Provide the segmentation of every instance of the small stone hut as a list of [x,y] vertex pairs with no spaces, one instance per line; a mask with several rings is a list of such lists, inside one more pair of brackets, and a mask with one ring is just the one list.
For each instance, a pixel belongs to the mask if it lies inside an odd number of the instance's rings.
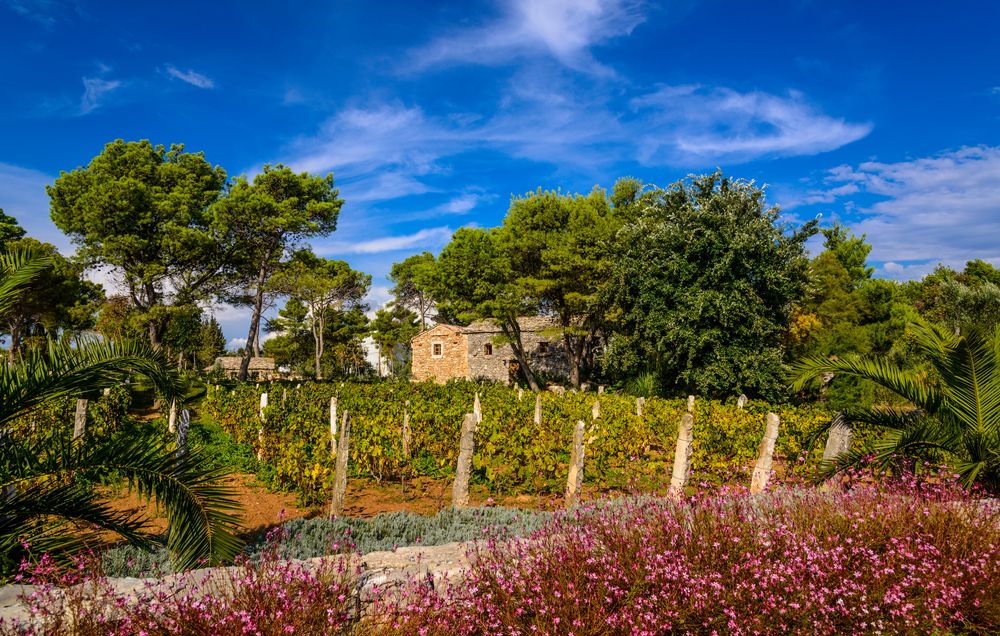
[[[431,380],[442,383],[452,379],[486,379],[510,384],[518,377],[518,363],[510,344],[498,344],[495,339],[502,333],[499,327],[491,321],[479,321],[466,326],[440,324],[412,338],[412,364],[411,379],[416,382]],[[552,319],[547,317],[523,317],[518,319],[523,343],[533,371],[540,372],[549,377],[563,379],[569,376],[569,357],[561,339],[544,333],[558,325]]]
[[[261,381],[268,381],[282,376],[277,370],[274,357],[251,357],[248,369],[248,378]],[[211,372],[220,369],[227,379],[234,379],[238,377],[242,360],[241,356],[222,356],[216,358],[212,366],[205,368],[204,372]]]

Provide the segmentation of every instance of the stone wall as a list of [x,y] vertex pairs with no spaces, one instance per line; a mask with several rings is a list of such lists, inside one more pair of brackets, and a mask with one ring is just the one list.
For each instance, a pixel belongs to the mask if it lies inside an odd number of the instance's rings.
[[[454,378],[466,378],[470,377],[466,335],[458,328],[445,325],[440,325],[415,337],[412,341],[412,367],[411,374],[412,380],[417,382],[431,380],[441,383]],[[441,346],[441,357],[434,356],[434,348],[436,344]]]
[[[497,334],[487,332],[467,333],[469,352],[468,356],[470,377],[474,379],[484,378],[509,384],[509,362],[517,360],[510,344],[496,344],[493,340]],[[569,358],[561,340],[550,340],[541,336],[538,332],[522,331],[521,337],[533,371],[543,373],[548,379],[563,380],[568,379],[570,370]],[[486,355],[485,348],[488,343],[492,346],[492,355]],[[545,352],[541,351],[543,343],[546,343]]]
[[[493,343],[493,337],[497,334],[480,332],[467,334],[470,378],[475,379],[486,379],[505,383],[509,383],[509,361],[513,360],[515,356],[510,345]],[[486,354],[487,344],[492,350],[491,354]]]

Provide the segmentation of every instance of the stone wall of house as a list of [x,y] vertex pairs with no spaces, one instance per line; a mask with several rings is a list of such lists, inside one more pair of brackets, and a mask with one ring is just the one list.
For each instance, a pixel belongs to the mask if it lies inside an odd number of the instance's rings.
[[[509,384],[509,363],[516,360],[511,346],[507,344],[497,344],[492,341],[497,333],[467,333],[469,352],[469,372],[472,379],[488,379]],[[570,372],[569,357],[561,340],[550,340],[541,336],[538,332],[523,331],[521,336],[534,372],[543,372],[547,378],[561,381],[568,379]],[[486,355],[486,344],[492,345],[492,355]]]
[[[411,374],[412,380],[417,382],[431,380],[441,383],[454,378],[470,378],[466,336],[460,331],[439,326],[415,337],[412,341],[412,363]],[[435,344],[441,345],[441,355],[437,358],[433,353]]]
[[[468,341],[468,355],[470,379],[486,379],[505,383],[509,383],[509,361],[514,359],[514,355],[510,346],[493,343],[493,337],[497,334],[489,333],[471,333],[467,335]],[[492,351],[487,354],[487,344]]]

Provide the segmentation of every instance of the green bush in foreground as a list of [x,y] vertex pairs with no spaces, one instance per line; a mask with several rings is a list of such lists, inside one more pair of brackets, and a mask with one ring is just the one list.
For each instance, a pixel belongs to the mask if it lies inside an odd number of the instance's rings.
[[[275,556],[290,559],[305,559],[337,553],[350,552],[365,553],[415,545],[430,546],[489,537],[521,536],[540,528],[552,518],[551,513],[526,511],[498,507],[460,509],[446,509],[433,516],[424,516],[407,512],[384,513],[367,520],[347,517],[335,518],[292,519],[281,526],[285,538],[276,545]],[[120,546],[106,551],[102,558],[102,567],[106,576],[153,576],[172,572],[166,550],[162,547],[146,550],[130,546]],[[253,559],[259,558],[267,545],[267,537],[263,535],[246,547],[246,555]]]

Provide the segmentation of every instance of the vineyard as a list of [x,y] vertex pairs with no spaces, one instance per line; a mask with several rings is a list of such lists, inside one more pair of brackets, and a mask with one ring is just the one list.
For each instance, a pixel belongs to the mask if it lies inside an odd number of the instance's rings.
[[[495,493],[561,493],[566,481],[573,428],[578,419],[587,422],[586,483],[602,490],[622,490],[631,486],[654,487],[669,479],[679,421],[687,407],[686,400],[646,399],[639,415],[635,397],[616,394],[572,393],[541,393],[541,424],[535,424],[535,395],[501,386],[457,382],[444,385],[425,383],[307,383],[300,386],[273,384],[210,387],[205,403],[208,412],[239,443],[255,448],[275,486],[296,491],[305,503],[325,502],[331,487],[335,461],[331,447],[330,402],[335,396],[340,413],[351,413],[350,475],[378,481],[447,476],[454,473],[461,422],[479,393],[483,419],[477,430],[473,480]],[[748,483],[768,412],[777,413],[782,420],[775,452],[775,480],[793,480],[811,477],[823,449],[807,447],[810,433],[829,421],[832,414],[816,406],[771,405],[751,402],[741,409],[736,404],[696,399],[691,484]],[[403,447],[403,420],[407,417],[411,434],[406,454]],[[268,403],[260,417],[260,394],[268,392]],[[599,416],[594,418],[594,402],[599,400]]]

